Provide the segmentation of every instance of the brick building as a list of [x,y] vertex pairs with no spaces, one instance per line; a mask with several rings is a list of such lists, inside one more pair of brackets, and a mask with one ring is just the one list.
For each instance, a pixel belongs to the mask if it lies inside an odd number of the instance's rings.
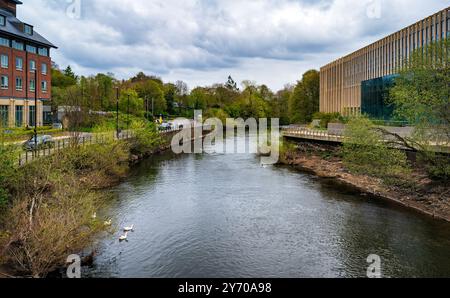
[[[41,126],[46,122],[51,122],[50,102],[51,98],[51,66],[50,49],[55,48],[55,46],[35,31],[32,25],[24,23],[16,18],[16,9],[22,2],[15,0],[0,0],[0,127],[22,127],[35,125],[35,115],[37,111],[37,125]],[[35,99],[36,91],[38,100],[37,109],[35,105]]]

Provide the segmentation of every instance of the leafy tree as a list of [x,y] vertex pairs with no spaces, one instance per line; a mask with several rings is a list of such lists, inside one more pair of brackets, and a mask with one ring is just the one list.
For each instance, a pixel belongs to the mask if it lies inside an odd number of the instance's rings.
[[144,113],[143,106],[144,108],[144,103],[142,99],[135,90],[131,89],[127,89],[121,91],[119,103],[119,108],[121,112],[127,114],[131,114],[142,117]]
[[[150,104],[150,110],[152,107],[152,103],[153,101],[154,114],[157,115],[161,114],[165,114],[167,110],[167,105],[163,90],[163,86],[157,82],[153,80],[147,80],[136,85],[136,90],[139,97],[145,100],[148,100]],[[143,102],[141,107],[144,108]]]
[[355,173],[369,175],[383,179],[384,182],[389,184],[397,182],[406,176],[410,171],[410,167],[407,160],[406,154],[400,150],[388,148],[388,146],[384,140],[384,135],[380,131],[376,129],[372,122],[368,118],[358,117],[349,121],[346,129],[344,145],[342,150],[343,162],[350,171]]
[[190,92],[189,99],[189,106],[197,110],[205,110],[207,106],[208,98],[209,95],[205,89],[205,88],[198,87],[194,89]]
[[271,108],[270,106],[271,112],[271,117],[275,117],[280,119],[280,124],[282,125],[286,125],[290,124],[289,113],[289,101],[293,91],[293,87],[289,85],[286,85],[282,90],[278,91],[274,98],[271,102]]
[[399,71],[400,75],[395,79],[395,85],[390,92],[390,99],[396,107],[395,113],[398,117],[406,119],[415,126],[415,136],[405,141],[419,150],[419,156],[426,166],[430,175],[435,178],[444,179],[450,179],[450,158],[434,152],[447,150],[450,145],[450,57],[450,42],[447,38],[431,44],[424,48],[414,51],[408,60],[406,66]]
[[177,93],[177,89],[175,85],[171,83],[168,83],[164,85],[164,96],[166,101],[167,107],[167,111],[170,115],[174,115],[176,113],[175,108],[176,97]]
[[311,70],[306,72],[303,76],[302,80],[298,82],[293,92],[289,102],[289,106],[291,122],[300,123],[307,123],[312,121],[313,114],[319,111],[320,95],[320,75],[318,71],[314,70]]

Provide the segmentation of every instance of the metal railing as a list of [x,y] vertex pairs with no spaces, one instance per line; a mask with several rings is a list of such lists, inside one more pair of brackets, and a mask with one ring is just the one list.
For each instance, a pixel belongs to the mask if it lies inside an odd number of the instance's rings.
[[133,133],[130,131],[120,133],[118,137],[115,131],[112,136],[108,134],[98,134],[79,136],[75,136],[69,137],[62,139],[55,140],[50,143],[46,145],[42,145],[36,150],[24,150],[26,151],[19,154],[18,166],[23,166],[37,159],[49,156],[60,151],[79,146],[87,146],[95,144],[105,144],[109,140],[121,140],[128,139],[133,137]]
[[334,142],[338,142],[340,143],[344,141],[344,136],[339,134],[331,134],[327,131],[319,130],[315,130],[304,127],[287,126],[289,127],[282,127],[282,135],[286,137],[295,137],[316,140]]
[[[89,135],[68,137],[64,139],[61,139],[53,141],[51,146],[43,146],[37,150],[31,150],[19,153],[18,163],[19,167],[27,164],[37,159],[49,156],[62,150],[69,148],[80,146],[87,146],[95,144],[104,144],[110,140],[124,140],[129,139],[134,137],[134,132],[130,130],[126,131],[122,131],[117,136],[117,132],[113,132],[112,135],[109,133],[102,133]],[[157,131],[162,135],[164,135],[182,130],[178,128],[169,128],[163,130]]]

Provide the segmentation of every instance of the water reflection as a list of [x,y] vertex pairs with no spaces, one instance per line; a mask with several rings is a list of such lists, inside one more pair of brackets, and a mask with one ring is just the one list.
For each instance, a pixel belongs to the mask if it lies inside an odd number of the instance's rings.
[[108,237],[100,242],[100,252],[94,268],[86,272],[89,276],[102,277],[354,277],[365,277],[367,267],[366,258],[371,254],[381,255],[383,262],[383,275],[391,277],[435,276],[450,276],[450,225],[432,220],[394,205],[366,197],[334,184],[327,180],[322,180],[286,167],[261,167],[258,158],[253,155],[192,155],[176,156],[165,154],[151,159],[138,166],[128,180],[114,190],[117,198],[108,210],[116,220],[118,227],[135,223],[136,231],[129,235],[129,242],[123,244],[116,241],[119,234]]

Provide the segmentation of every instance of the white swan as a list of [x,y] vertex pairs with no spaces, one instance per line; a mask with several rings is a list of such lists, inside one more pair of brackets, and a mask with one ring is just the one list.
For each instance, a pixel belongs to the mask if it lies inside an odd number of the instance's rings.
[[124,227],[124,232],[129,232],[134,231],[134,225],[129,226],[131,227]]
[[125,233],[125,234],[119,237],[119,241],[122,241],[120,242],[127,240],[128,232]]
[[96,219],[97,218],[97,214],[95,211],[92,216],[92,219]]
[[107,219],[104,223],[105,226],[111,226],[112,225],[112,221],[110,218],[108,221]]

